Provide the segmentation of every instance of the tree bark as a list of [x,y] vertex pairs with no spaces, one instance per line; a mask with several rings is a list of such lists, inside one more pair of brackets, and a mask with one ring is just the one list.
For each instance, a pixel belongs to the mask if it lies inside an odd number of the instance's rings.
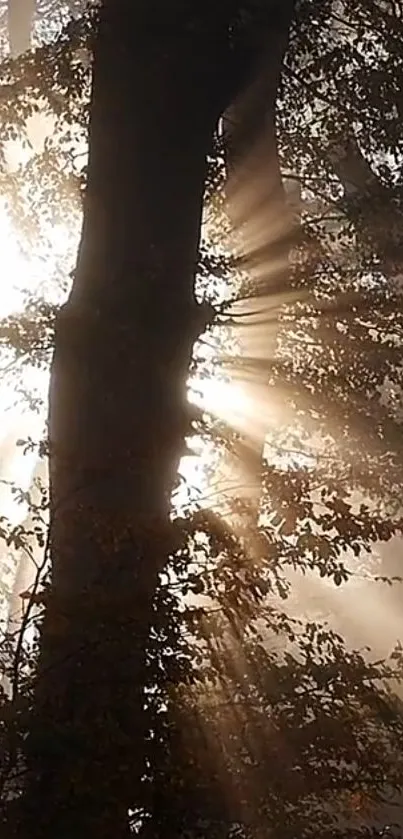
[[196,266],[207,155],[217,120],[250,70],[248,61],[236,72],[236,49],[228,47],[228,31],[236,3],[222,0],[219,9],[207,0],[203,7],[177,2],[104,0],[95,50],[87,191],[81,244],[72,292],[57,321],[50,393],[50,467],[52,590],[44,622],[34,718],[28,745],[29,781],[19,810],[17,835],[34,839],[121,839],[128,836],[127,810],[136,802],[136,789],[144,770],[145,734],[143,716],[147,642],[153,619],[153,603],[160,572],[171,550],[170,500],[188,422],[186,384],[194,340],[205,328],[203,310],[195,301],[193,287]]
[[60,839],[127,836],[127,811],[144,766],[142,717],[145,653],[153,611],[153,594],[170,549],[169,507],[184,435],[187,431],[186,382],[193,344],[204,325],[193,292],[207,154],[218,114],[205,95],[188,40],[146,31],[151,20],[136,21],[131,2],[105,4],[95,57],[87,196],[81,245],[73,290],[57,322],[50,396],[50,449],[52,593],[44,625],[35,717],[29,747],[31,778],[25,797],[23,818],[27,835]]
[[146,644],[152,619],[153,597],[159,574],[169,552],[169,502],[186,427],[186,380],[194,340],[203,327],[193,293],[206,158],[217,114],[205,95],[188,40],[167,36],[162,26],[150,35],[153,19],[133,10],[134,3],[105,3],[95,56],[87,197],[81,245],[73,291],[58,320],[50,396],[50,461],[53,591],[44,626],[34,722],[29,745],[30,779],[23,804],[22,834],[47,838],[127,836],[127,810],[143,766],[142,710]]

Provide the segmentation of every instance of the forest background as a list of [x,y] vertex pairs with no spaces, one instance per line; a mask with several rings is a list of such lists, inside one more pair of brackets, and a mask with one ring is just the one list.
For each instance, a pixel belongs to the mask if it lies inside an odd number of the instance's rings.
[[[68,817],[79,835],[108,835],[112,824],[147,835],[244,836],[312,837],[401,835],[401,645],[401,495],[402,350],[401,295],[402,15],[399,3],[301,1],[275,29],[278,46],[239,96],[228,96],[207,151],[202,230],[196,273],[197,324],[186,327],[187,309],[170,286],[160,305],[153,295],[143,331],[145,344],[170,310],[178,313],[173,337],[194,346],[187,413],[182,420],[179,480],[175,482],[168,534],[154,524],[146,548],[160,555],[150,617],[132,627],[133,601],[123,608],[121,585],[106,634],[94,635],[100,658],[85,686],[59,655],[60,692],[54,705],[55,680],[47,680],[46,719],[54,714],[52,739],[62,747],[51,755],[36,746],[41,689],[34,690],[44,606],[52,617],[49,561],[46,422],[48,380],[57,318],[73,279],[88,172],[87,139],[95,20],[92,10],[52,3],[22,4],[14,18],[3,8],[1,98],[2,406],[2,527],[1,583],[4,613],[1,776],[4,823],[8,834],[48,836]],[[117,439],[128,433],[133,411],[151,417],[156,465],[144,467],[162,483],[178,453],[167,430],[170,421],[148,394],[164,353],[160,342],[158,358],[151,357],[143,389],[112,407]],[[167,178],[169,203],[145,150],[142,165],[149,175],[147,199],[128,189],[112,197],[139,219],[145,206],[159,207],[170,236],[176,235],[166,208],[180,216],[186,193],[177,169]],[[91,730],[84,692],[93,689],[107,660],[110,671],[97,729],[106,742],[83,755],[82,742]],[[74,615],[81,632],[88,631],[88,611],[100,625],[99,586],[87,583],[85,606]],[[253,4],[239,24],[240,40],[261,25],[259,4]],[[178,128],[183,167],[194,140],[186,119]],[[173,138],[153,134],[151,153],[164,157]],[[83,714],[71,730],[70,684]],[[118,661],[138,668],[135,694]],[[120,518],[107,535],[108,553],[124,529]],[[126,233],[118,252],[133,271]],[[61,783],[44,789],[49,763]],[[172,2],[173,31],[183,12]],[[130,652],[140,637],[144,661]],[[88,790],[87,770],[101,762]],[[110,349],[115,345],[106,332],[99,346]],[[65,419],[64,435],[72,428],[74,412]],[[160,234],[170,260],[170,239]],[[77,658],[76,640],[68,653]]]

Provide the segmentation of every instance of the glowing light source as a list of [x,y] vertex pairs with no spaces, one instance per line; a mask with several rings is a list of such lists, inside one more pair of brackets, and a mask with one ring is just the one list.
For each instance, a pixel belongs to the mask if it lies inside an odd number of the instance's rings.
[[[72,249],[72,228],[55,227],[45,239],[43,245],[29,258],[23,251],[5,201],[0,199],[0,258],[2,273],[2,281],[0,299],[0,321],[24,310],[28,295],[42,294],[46,285],[52,286],[52,274],[58,256]],[[24,455],[22,447],[15,447],[18,438],[39,438],[43,429],[44,413],[33,411],[26,401],[18,398],[15,379],[3,373],[10,367],[10,354],[7,348],[0,348],[0,383],[0,425],[1,429],[0,454],[1,479],[14,482],[23,489],[28,489],[35,463],[34,454]],[[48,371],[27,363],[18,370],[18,387],[25,391],[32,392],[45,402],[48,380]],[[14,524],[22,520],[26,512],[23,505],[18,504],[8,488],[3,484],[0,493],[0,515],[6,515]],[[60,290],[56,286],[53,290],[53,298],[60,297]]]
[[24,256],[19,246],[11,220],[7,212],[5,203],[3,200],[0,204],[0,255],[2,274],[2,279],[0,299],[0,318],[6,317],[22,307],[24,291],[29,283],[31,272],[29,262]]

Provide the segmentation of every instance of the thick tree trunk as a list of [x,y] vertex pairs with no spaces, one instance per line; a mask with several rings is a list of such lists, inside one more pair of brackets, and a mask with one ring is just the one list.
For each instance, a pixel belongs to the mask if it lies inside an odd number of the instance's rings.
[[134,4],[113,2],[105,8],[95,59],[90,144],[89,175],[82,241],[72,293],[58,320],[50,395],[51,542],[54,589],[44,625],[35,721],[30,744],[31,779],[24,802],[26,836],[59,839],[126,836],[127,812],[144,767],[142,718],[145,651],[153,613],[153,595],[170,547],[169,508],[183,439],[187,429],[186,384],[193,343],[205,325],[193,293],[207,152],[219,112],[210,91],[202,86],[198,56],[189,39],[158,27],[149,33],[150,21],[135,19]]
[[144,769],[143,691],[147,645],[158,578],[171,547],[169,508],[183,440],[187,430],[186,384],[193,343],[206,324],[193,292],[207,154],[216,122],[250,68],[247,61],[236,74],[236,47],[227,45],[231,19],[236,2],[225,0],[218,6],[207,0],[204,6],[157,0],[105,0],[95,53],[90,138],[89,171],[82,240],[72,293],[58,320],[50,395],[50,449],[52,593],[45,618],[35,712],[29,743],[30,778],[20,811],[19,836],[35,839],[121,839],[128,835],[127,809],[136,799],[136,788]]

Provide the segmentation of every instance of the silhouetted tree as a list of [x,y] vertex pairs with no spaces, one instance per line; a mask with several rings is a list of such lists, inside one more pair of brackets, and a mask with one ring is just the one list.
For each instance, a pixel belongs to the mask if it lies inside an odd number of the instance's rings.
[[[378,685],[400,671],[368,664],[359,653],[346,653],[339,640],[320,627],[295,623],[278,605],[288,595],[287,569],[315,570],[339,584],[349,576],[344,563],[346,548],[361,552],[400,529],[396,507],[376,511],[350,506],[349,496],[356,487],[379,494],[384,484],[381,451],[373,478],[368,470],[369,452],[353,451],[364,426],[355,423],[357,379],[351,366],[335,375],[318,362],[328,350],[329,318],[313,308],[288,312],[277,370],[261,359],[267,377],[281,374],[293,425],[296,405],[304,406],[304,443],[310,435],[309,415],[322,432],[328,430],[335,403],[329,404],[329,386],[346,412],[349,448],[337,451],[330,469],[319,456],[316,470],[264,468],[261,475],[263,522],[252,529],[249,505],[231,497],[228,527],[220,516],[201,510],[188,520],[170,520],[170,500],[185,435],[202,428],[201,418],[186,405],[186,384],[193,343],[213,313],[195,302],[193,287],[198,254],[205,271],[212,267],[199,242],[202,198],[217,120],[247,87],[288,30],[289,18],[269,17],[255,4],[248,17],[237,3],[187,10],[180,3],[139,5],[105,4],[95,45],[89,162],[82,245],[70,299],[57,317],[50,424],[52,586],[43,631],[34,721],[29,720],[28,760],[30,775],[24,795],[22,836],[127,835],[129,807],[145,833],[170,833],[226,836],[236,829],[257,837],[270,828],[280,836],[334,836],[342,831],[341,812],[346,812],[348,835],[382,835],[376,824],[365,832],[360,804],[380,802],[387,783],[398,789],[402,774],[394,740],[401,724],[388,694]],[[46,96],[72,121],[86,124],[81,105],[85,72],[74,58],[84,30],[73,26],[53,51],[44,49],[28,63],[29,93],[40,91],[41,61],[48,57],[52,80]],[[341,334],[340,279],[354,283],[356,264],[335,271],[325,227],[313,234],[309,215],[298,253],[311,272],[290,271],[293,284],[330,292]],[[6,323],[4,334],[23,350],[35,341],[41,355],[53,342],[48,330],[52,309],[44,307],[38,329],[30,331],[30,320]],[[293,84],[282,97],[285,130],[279,132],[282,161],[291,153],[292,127],[303,117],[302,82],[292,106]],[[302,180],[305,157],[328,190],[329,170],[321,168],[302,130],[292,171]],[[308,2],[295,30],[318,32],[318,20],[327,32],[323,8]],[[310,336],[313,324],[318,356],[304,355],[301,334]],[[263,299],[273,286],[258,283],[251,269],[250,291]],[[237,437],[215,423],[216,434],[239,453]],[[31,109],[14,90],[14,111],[23,118]],[[63,183],[55,158],[47,170],[50,182]],[[349,470],[350,454],[360,458],[361,471]],[[273,150],[273,91],[269,129]],[[261,242],[265,259],[276,248]],[[356,828],[351,826],[351,809],[358,811]],[[364,409],[370,428],[376,415]],[[19,713],[19,733],[28,726]],[[331,104],[341,112],[342,96]],[[249,113],[245,129],[254,135]],[[311,90],[314,104],[319,81]],[[311,497],[319,486],[319,503]],[[364,273],[364,251],[358,251]]]
[[70,300],[57,315],[50,398],[50,514],[52,586],[43,627],[35,710],[28,746],[30,777],[23,800],[23,835],[127,836],[127,812],[134,778],[144,772],[143,684],[147,641],[152,623],[155,591],[172,544],[169,508],[183,442],[190,425],[186,407],[186,382],[194,341],[207,324],[204,311],[196,302],[193,289],[207,157],[218,118],[242,88],[253,80],[270,39],[289,25],[294,3],[261,5],[228,2],[220,6],[146,3],[115,0],[102,4],[95,42],[89,137],[89,157],[82,237]]

